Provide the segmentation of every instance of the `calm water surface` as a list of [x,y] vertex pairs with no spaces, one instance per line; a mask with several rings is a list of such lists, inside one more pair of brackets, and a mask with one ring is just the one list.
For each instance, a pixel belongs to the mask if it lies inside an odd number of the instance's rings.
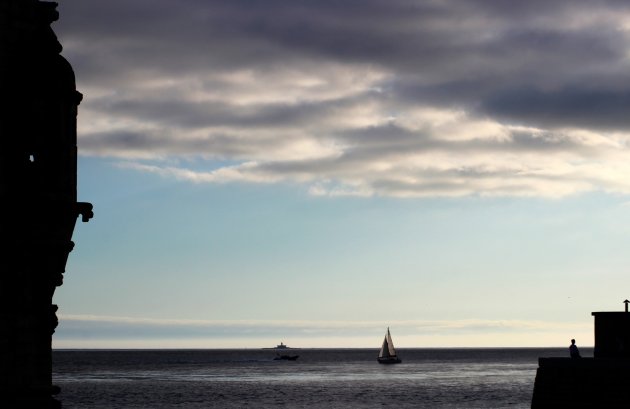
[[290,351],[301,356],[297,361],[276,361],[274,350],[128,350],[98,351],[92,350],[54,351],[54,383],[63,389],[59,397],[65,408],[530,408],[538,356],[567,356],[567,349],[516,349],[398,349],[404,363],[396,365],[381,365],[376,362],[377,349],[303,349]]

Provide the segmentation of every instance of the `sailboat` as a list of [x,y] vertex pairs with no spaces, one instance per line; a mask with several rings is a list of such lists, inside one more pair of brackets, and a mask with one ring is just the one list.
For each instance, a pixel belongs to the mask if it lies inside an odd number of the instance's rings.
[[377,359],[379,363],[384,364],[393,364],[402,362],[397,356],[396,351],[393,344],[388,326],[382,346]]

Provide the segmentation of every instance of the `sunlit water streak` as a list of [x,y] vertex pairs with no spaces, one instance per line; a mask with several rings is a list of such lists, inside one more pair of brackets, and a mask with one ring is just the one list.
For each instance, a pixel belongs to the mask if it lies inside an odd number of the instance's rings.
[[274,361],[275,350],[175,350],[153,351],[54,351],[54,383],[62,387],[62,392],[58,397],[66,408],[278,408],[530,408],[538,356],[566,356],[566,349],[402,349],[398,351],[404,363],[396,365],[379,365],[376,361],[377,350],[365,349],[332,350],[328,349],[292,350],[301,357],[296,361]]

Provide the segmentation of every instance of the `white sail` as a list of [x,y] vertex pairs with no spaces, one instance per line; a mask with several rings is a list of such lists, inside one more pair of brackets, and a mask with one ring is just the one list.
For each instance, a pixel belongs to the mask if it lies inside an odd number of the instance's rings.
[[396,353],[390,333],[388,327],[381,349],[379,353],[379,357],[382,358],[396,357]]
[[385,336],[381,349],[379,353],[379,358],[389,357],[389,349],[387,341],[387,336]]
[[390,333],[388,328],[386,337],[387,341],[389,357],[390,356],[396,357],[396,353]]

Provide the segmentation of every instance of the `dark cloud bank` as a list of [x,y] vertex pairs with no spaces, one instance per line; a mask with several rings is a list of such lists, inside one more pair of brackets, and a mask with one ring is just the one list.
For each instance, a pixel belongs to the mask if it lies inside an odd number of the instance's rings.
[[[401,1],[173,1],[154,0],[93,2],[66,0],[60,4],[61,20],[55,28],[65,47],[64,55],[72,62],[86,98],[81,107],[80,148],[84,154],[114,156],[136,161],[152,157],[195,156],[235,161],[245,164],[211,173],[187,169],[196,181],[298,181],[315,187],[313,193],[404,196],[515,195],[559,196],[593,190],[630,192],[627,175],[630,98],[630,5],[621,1]],[[177,175],[178,170],[162,168],[161,173]]]

